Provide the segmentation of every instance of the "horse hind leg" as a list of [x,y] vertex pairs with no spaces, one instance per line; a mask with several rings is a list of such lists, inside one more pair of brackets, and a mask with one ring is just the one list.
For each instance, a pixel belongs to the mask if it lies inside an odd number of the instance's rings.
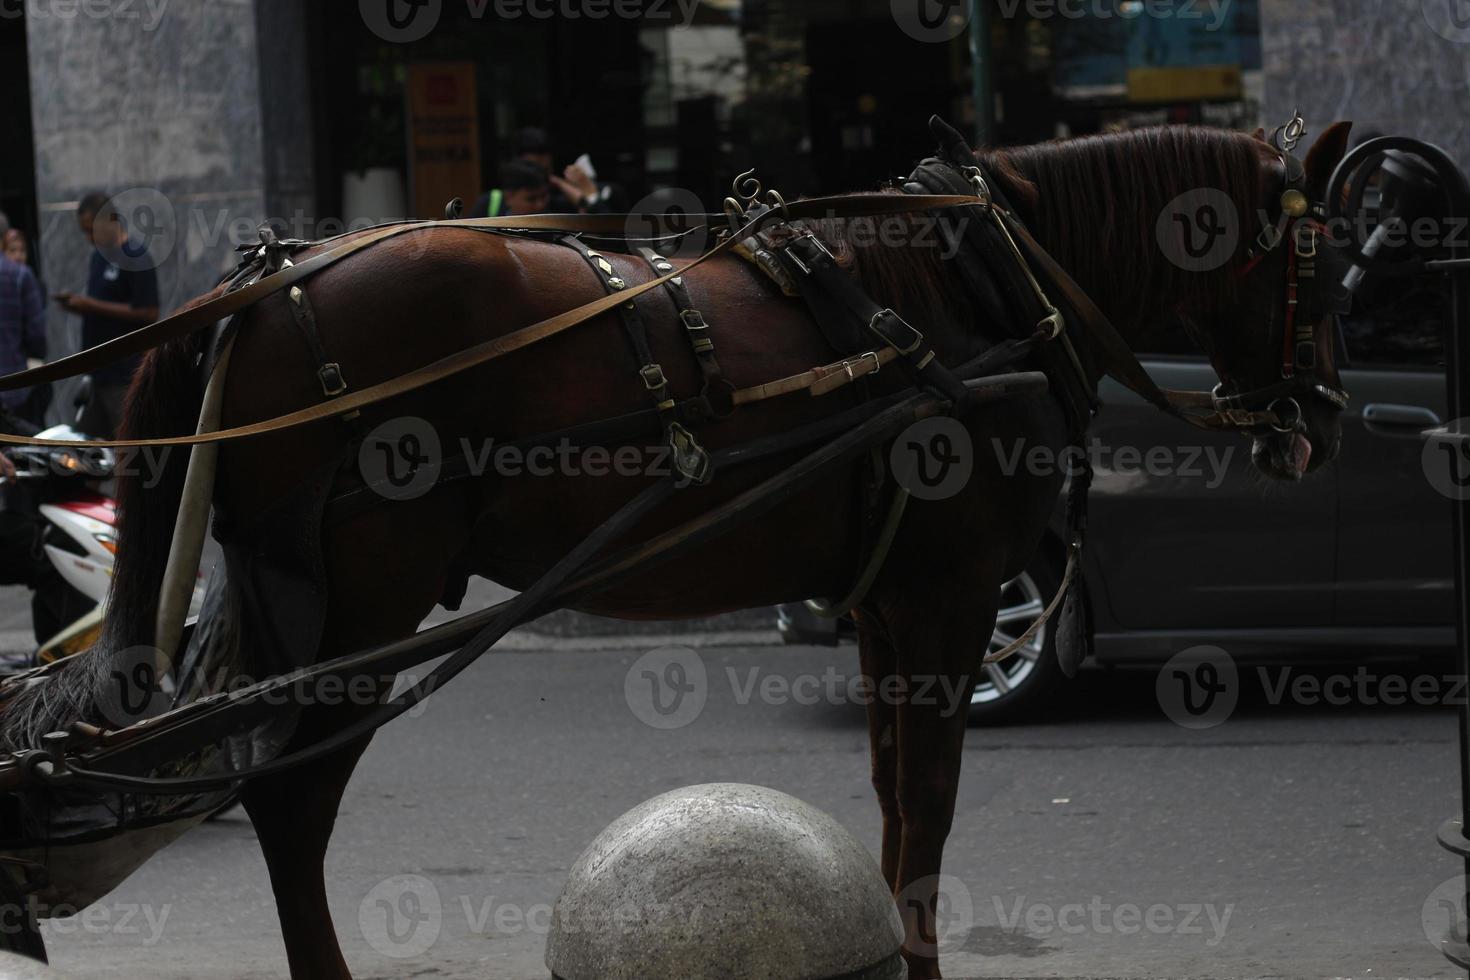
[[[327,616],[322,659],[345,654],[412,633],[442,595],[446,567],[469,531],[461,511],[440,502],[408,512],[393,504],[334,530],[324,549],[333,598]],[[323,864],[341,800],[355,766],[372,738],[368,736],[346,748],[285,772],[250,781],[241,796],[255,829],[271,878],[292,980],[352,980],[335,933],[327,899]],[[286,753],[316,744],[373,710],[393,683],[393,677],[374,677],[371,697],[365,697],[362,678],[346,678],[344,703],[306,706]]]

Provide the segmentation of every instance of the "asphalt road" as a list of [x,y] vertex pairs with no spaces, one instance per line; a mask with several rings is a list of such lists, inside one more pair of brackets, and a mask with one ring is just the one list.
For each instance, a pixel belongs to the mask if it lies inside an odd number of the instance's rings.
[[[949,977],[1354,978],[1459,977],[1426,937],[1425,915],[1435,929],[1457,863],[1434,842],[1434,830],[1457,807],[1455,717],[1443,707],[1310,703],[1247,677],[1231,718],[1208,730],[1186,730],[1165,717],[1156,697],[1154,671],[1086,673],[1068,702],[1026,726],[971,730],[946,871],[954,876],[944,962]],[[541,978],[546,914],[575,858],[601,828],[632,806],[666,789],[713,780],[758,783],[791,793],[831,813],[871,848],[879,843],[878,813],[868,784],[862,708],[840,693],[855,669],[855,652],[767,646],[768,634],[726,631],[764,625],[763,615],[671,640],[691,647],[706,672],[705,703],[676,729],[653,728],[632,667],[662,640],[552,624],[556,636],[523,635],[377,737],[348,792],[327,864],[334,914],[348,960],[360,978]],[[160,854],[88,915],[46,926],[55,964],[69,977],[273,979],[287,974],[265,870],[247,820],[236,814],[198,829]],[[419,914],[385,934],[384,901]]]

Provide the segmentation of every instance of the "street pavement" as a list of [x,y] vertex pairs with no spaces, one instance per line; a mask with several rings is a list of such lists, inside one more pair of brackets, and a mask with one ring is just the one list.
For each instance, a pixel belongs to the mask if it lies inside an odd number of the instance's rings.
[[[1455,718],[1447,707],[1384,705],[1386,685],[1351,685],[1354,703],[1309,695],[1311,690],[1244,672],[1239,702],[1225,723],[1197,731],[1179,726],[1160,709],[1154,670],[1085,672],[1069,696],[1030,724],[969,731],[954,831],[946,855],[944,966],[949,977],[1308,978],[1460,977],[1425,935],[1439,928],[1459,867],[1435,842],[1435,830],[1457,807]],[[397,721],[376,737],[347,794],[326,866],[333,911],[347,959],[361,978],[542,978],[546,917],[572,862],[603,827],[635,804],[671,788],[711,781],[755,782],[790,793],[832,814],[872,849],[879,845],[879,816],[868,781],[864,713],[847,684],[856,669],[855,650],[776,646],[764,612],[651,636],[565,614],[479,662],[411,717]],[[86,916],[45,926],[54,962],[66,976],[154,979],[287,977],[270,889],[249,822],[238,811],[196,830],[160,854]],[[695,697],[670,714],[651,708],[646,680],[674,661],[705,673]],[[0,597],[0,628],[8,625],[9,594]],[[803,928],[804,910],[791,909],[793,928]]]

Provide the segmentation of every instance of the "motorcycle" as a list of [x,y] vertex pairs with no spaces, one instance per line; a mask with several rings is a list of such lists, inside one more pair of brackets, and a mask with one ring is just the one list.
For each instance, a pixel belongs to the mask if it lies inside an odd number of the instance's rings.
[[[0,479],[0,486],[14,486],[6,509],[33,510],[37,533],[31,547],[39,546],[31,606],[37,649],[0,659],[0,674],[49,663],[88,649],[100,636],[113,571],[117,541],[117,508],[111,492],[118,459],[113,450],[87,445],[87,437],[68,424],[41,431],[40,438],[75,441],[76,448],[14,447],[6,452],[17,470],[14,479]],[[190,610],[190,618],[196,617],[204,599],[204,575],[197,575]]]

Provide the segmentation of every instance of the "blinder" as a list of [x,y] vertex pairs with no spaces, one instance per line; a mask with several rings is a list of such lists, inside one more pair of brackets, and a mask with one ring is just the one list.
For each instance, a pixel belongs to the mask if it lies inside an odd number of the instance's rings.
[[1291,152],[1305,130],[1298,114],[1272,135],[1271,145],[1282,158],[1287,184],[1280,197],[1281,213],[1274,224],[1264,229],[1240,275],[1248,278],[1275,249],[1288,242],[1286,300],[1282,314],[1272,316],[1272,325],[1281,322],[1281,381],[1244,391],[1227,378],[1215,386],[1211,398],[1218,413],[1245,422],[1264,410],[1265,424],[1240,424],[1241,429],[1295,433],[1303,427],[1302,398],[1317,398],[1339,412],[1348,405],[1348,393],[1326,381],[1318,356],[1318,330],[1330,330],[1334,350],[1342,348],[1339,316],[1351,311],[1352,291],[1343,283],[1352,264],[1327,234],[1325,203],[1311,201],[1307,194],[1305,165]]

